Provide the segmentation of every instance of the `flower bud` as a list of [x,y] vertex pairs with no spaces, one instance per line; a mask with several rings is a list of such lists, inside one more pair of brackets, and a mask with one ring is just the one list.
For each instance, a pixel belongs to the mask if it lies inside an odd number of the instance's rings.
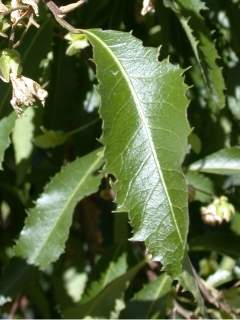
[[210,204],[208,206],[204,207],[201,208],[201,215],[204,222],[211,225],[221,224],[224,222],[229,222],[235,213],[235,211],[234,206],[230,203],[228,202],[228,198],[224,196],[221,196],[221,197],[214,199],[214,201]]
[[143,0],[143,6],[141,11],[141,15],[143,16],[150,12],[154,12],[155,10],[153,4],[153,0]]

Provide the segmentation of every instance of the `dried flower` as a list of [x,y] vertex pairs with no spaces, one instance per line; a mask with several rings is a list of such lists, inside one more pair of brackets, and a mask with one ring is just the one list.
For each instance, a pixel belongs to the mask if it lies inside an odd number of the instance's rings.
[[11,12],[11,19],[12,23],[16,24],[20,24],[19,23],[22,19],[24,17],[28,18],[30,22],[30,24],[33,24],[38,27],[38,24],[35,22],[34,17],[39,15],[38,2],[38,0],[11,0],[11,7],[12,9],[16,9],[22,6],[26,5],[26,9],[22,9],[14,10]]
[[12,74],[11,73],[10,78],[13,89],[11,104],[17,113],[20,114],[23,112],[25,107],[33,106],[37,101],[40,101],[43,106],[44,106],[48,93],[38,83],[31,79],[23,76],[16,76]]
[[150,12],[154,12],[155,10],[153,3],[153,1],[151,0],[143,0],[143,4],[141,12],[141,16],[142,14],[143,16]]
[[1,2],[3,1],[0,1],[0,14],[3,13],[7,13],[8,12],[8,8]]
[[232,204],[228,202],[228,198],[224,196],[219,197],[221,198],[216,198],[212,203],[205,207],[201,207],[201,214],[203,221],[207,224],[212,225],[221,224],[224,222],[229,222],[235,213],[235,210]]
[[31,7],[32,10],[36,16],[39,16],[38,2],[40,1],[36,0],[22,0],[22,3],[27,5]]

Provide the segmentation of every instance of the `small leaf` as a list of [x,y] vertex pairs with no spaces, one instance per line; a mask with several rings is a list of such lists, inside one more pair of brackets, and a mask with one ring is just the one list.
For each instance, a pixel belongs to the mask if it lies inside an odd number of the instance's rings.
[[9,116],[4,118],[0,120],[0,171],[2,168],[2,163],[4,158],[4,154],[6,150],[10,144],[10,141],[9,136],[14,126],[15,120],[16,122],[16,117],[15,113],[11,113]]
[[44,133],[36,137],[35,136],[34,142],[36,146],[44,149],[53,148],[63,144],[66,142],[69,136],[69,135],[61,131],[46,130]]
[[0,279],[0,306],[1,306],[8,302],[12,301],[12,299],[16,297],[19,293],[21,293],[28,284],[30,280],[33,273],[34,269],[33,267],[28,265],[23,261],[19,259],[13,259],[6,268],[3,273]]
[[85,35],[83,34],[78,34],[68,33],[65,37],[65,39],[69,41],[69,45],[66,52],[67,55],[72,56],[78,53],[83,49],[84,49],[89,46],[89,43],[88,43]]
[[103,144],[105,145],[106,171],[115,175],[118,180],[116,187],[119,210],[129,212],[130,222],[134,229],[133,241],[145,241],[148,250],[155,260],[160,260],[166,270],[173,274],[179,273],[181,269],[181,263],[185,251],[188,226],[187,194],[185,180],[181,168],[181,164],[187,149],[187,137],[189,133],[189,127],[186,115],[186,110],[188,102],[185,95],[187,88],[183,81],[182,76],[183,71],[179,67],[172,65],[168,60],[157,62],[158,50],[153,48],[144,48],[141,42],[130,34],[114,31],[89,30],[84,31],[93,47],[95,61],[97,68],[97,75],[102,102],[100,113],[103,120]]
[[195,237],[190,240],[190,250],[195,251],[215,251],[221,254],[230,256],[231,257],[237,260],[240,256],[239,244],[240,242],[240,236],[238,236],[232,233],[228,232],[224,232],[220,231],[222,232],[216,232],[204,234],[198,235],[200,236]]
[[90,284],[89,288],[86,293],[82,298],[82,299],[81,303],[85,303],[89,301],[99,294],[107,285],[118,277],[122,275],[126,272],[128,267],[126,254],[124,252],[115,262],[113,258],[106,271],[101,275],[100,279]]
[[12,137],[15,154],[15,158],[16,164],[22,163],[20,162],[29,158],[32,152],[33,148],[33,142],[32,142],[34,130],[33,118],[34,116],[34,109],[30,108],[25,111],[23,115],[16,120],[15,125],[13,129],[13,133]]
[[238,213],[236,214],[234,214],[236,215],[232,218],[230,227],[233,232],[239,236],[240,236],[240,214]]
[[163,302],[164,298],[171,290],[172,279],[165,273],[157,278],[151,282],[147,284],[138,292],[134,296],[127,305],[120,318],[127,319],[147,319],[158,318],[159,314],[163,307]]
[[83,318],[87,316],[95,317],[99,318],[109,318],[111,312],[114,308],[116,301],[121,298],[128,285],[135,276],[143,266],[147,262],[142,261],[128,271],[111,282],[95,297],[87,303],[79,304],[75,306],[71,307],[63,312],[65,318]]
[[72,219],[73,211],[77,203],[86,196],[97,191],[100,181],[100,177],[96,174],[96,170],[102,165],[102,153],[97,150],[69,164],[63,168],[61,172],[57,174],[45,188],[44,192],[36,202],[35,207],[30,210],[23,229],[17,242],[13,250],[16,255],[26,259],[29,264],[33,264],[43,269],[56,260],[64,250],[64,246],[67,239]]
[[10,80],[10,73],[15,75],[16,77],[21,71],[21,66],[20,57],[19,53],[15,50],[11,49],[7,49],[0,52],[0,75],[1,79],[5,82],[9,82]]
[[200,139],[197,134],[196,134],[192,132],[189,137],[189,139],[188,139],[192,149],[196,154],[199,154],[201,151],[202,147],[202,143]]
[[181,275],[179,276],[179,280],[184,289],[190,292],[191,292],[197,303],[199,308],[202,315],[206,315],[205,305],[204,302],[203,298],[199,289],[197,278],[198,276],[192,265],[190,260],[188,256],[186,256],[184,262],[183,271]]
[[225,104],[225,97],[224,93],[225,85],[221,69],[216,62],[219,56],[213,41],[211,38],[210,32],[207,27],[201,14],[201,11],[206,9],[205,4],[199,0],[179,0],[173,1],[165,0],[166,5],[170,7],[176,14],[185,32],[201,70],[204,81],[208,89],[208,96],[209,104],[213,111],[216,112],[223,108]]
[[189,170],[194,171],[199,171],[207,173],[219,174],[223,175],[238,174],[240,173],[240,147],[233,147],[229,148],[223,149],[210,155],[205,158],[198,161],[190,165]]
[[189,171],[186,175],[187,182],[194,188],[194,200],[198,200],[197,201],[209,203],[213,198],[214,194],[214,187],[213,183],[209,178],[204,175],[197,172],[193,172]]

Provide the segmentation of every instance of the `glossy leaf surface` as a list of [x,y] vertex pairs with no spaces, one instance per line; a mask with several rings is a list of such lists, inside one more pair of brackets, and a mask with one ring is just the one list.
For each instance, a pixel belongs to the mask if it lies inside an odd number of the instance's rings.
[[181,166],[186,151],[189,128],[186,116],[186,110],[188,102],[185,96],[187,88],[183,81],[182,75],[183,71],[179,67],[172,65],[167,59],[161,62],[157,60],[158,52],[155,48],[144,48],[141,42],[130,34],[112,31],[90,30],[85,32],[93,47],[100,93],[102,101],[100,114],[104,122],[102,141],[105,147],[106,171],[115,175],[119,181],[116,186],[118,204],[121,211],[128,211],[131,224],[134,230],[133,241],[144,241],[149,251],[155,260],[160,260],[167,271],[171,273],[179,273],[181,269],[181,263],[186,246],[186,240],[188,225],[186,184],[182,173]]

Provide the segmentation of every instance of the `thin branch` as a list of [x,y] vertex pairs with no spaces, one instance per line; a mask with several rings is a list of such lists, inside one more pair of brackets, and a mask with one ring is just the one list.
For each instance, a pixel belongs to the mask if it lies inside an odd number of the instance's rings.
[[14,319],[15,317],[15,315],[18,309],[20,301],[20,296],[17,296],[12,305],[9,313],[8,319]]
[[192,319],[193,314],[192,312],[185,309],[175,300],[174,303],[174,311],[181,316],[182,316],[186,319]]
[[81,29],[78,29],[74,27],[63,18],[65,15],[65,14],[61,9],[61,8],[57,6],[54,2],[55,1],[49,0],[43,0],[48,8],[50,10],[54,17],[57,22],[65,29],[72,33],[80,33],[82,32]]

